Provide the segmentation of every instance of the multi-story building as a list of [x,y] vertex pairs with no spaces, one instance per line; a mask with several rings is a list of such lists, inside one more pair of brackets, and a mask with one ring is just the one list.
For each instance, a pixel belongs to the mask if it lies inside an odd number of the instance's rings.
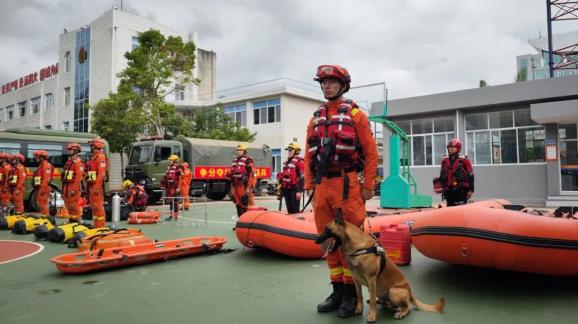
[[[529,40],[529,44],[537,51],[537,54],[528,54],[517,56],[517,69],[520,81],[546,79],[550,77],[549,72],[549,62],[548,37],[540,37],[540,38]],[[578,42],[578,31],[574,31],[561,34],[553,35],[552,39],[554,48],[563,48],[575,46]],[[553,72],[555,77],[561,77],[573,75],[578,75],[578,69],[557,69]],[[569,61],[578,62],[578,57],[565,57],[553,54],[553,58],[554,64],[558,64]]]
[[[92,105],[116,90],[119,83],[118,73],[128,66],[124,54],[138,46],[138,34],[151,29],[159,30],[164,36],[179,36],[185,41],[192,41],[197,45],[197,36],[195,32],[178,31],[156,23],[146,18],[113,8],[90,23],[75,30],[65,30],[59,37],[58,57],[53,65],[34,71],[16,80],[1,80],[2,92],[0,96],[0,129],[12,127],[31,127],[86,132],[90,131],[90,112],[88,105]],[[174,94],[166,100],[178,106],[199,106],[203,100],[210,100],[214,92],[216,80],[215,76],[216,56],[215,52],[198,49],[196,65],[192,72],[194,78],[202,79],[200,85],[174,86]]]
[[[432,178],[440,175],[440,159],[446,152],[447,141],[455,137],[463,142],[462,152],[472,161],[475,173],[475,200],[494,198],[504,198],[516,203],[556,206],[563,205],[578,206],[578,76],[564,77],[523,82],[392,100],[388,103],[388,117],[397,123],[411,138],[411,173],[418,183],[419,193],[433,195],[439,200],[440,196],[433,193]],[[382,115],[382,107],[373,106],[372,115]],[[389,140],[383,140],[384,151],[388,152]],[[389,160],[384,158],[384,171],[389,169]],[[390,133],[385,131],[385,139]]]

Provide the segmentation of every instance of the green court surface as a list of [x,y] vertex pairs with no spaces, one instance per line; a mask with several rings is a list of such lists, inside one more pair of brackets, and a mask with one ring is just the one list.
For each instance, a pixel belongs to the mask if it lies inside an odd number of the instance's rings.
[[[73,250],[59,244],[42,242],[44,250],[27,258],[0,265],[0,323],[271,323],[366,323],[367,306],[363,315],[347,319],[338,319],[334,313],[318,314],[315,306],[328,295],[330,289],[327,270],[323,260],[298,260],[261,250],[243,248],[237,241],[232,228],[236,218],[233,205],[228,202],[195,205],[177,224],[140,225],[147,235],[160,240],[206,235],[226,236],[230,239],[224,248],[236,251],[211,255],[203,255],[164,262],[84,275],[62,275],[49,260],[53,256]],[[578,278],[558,278],[451,265],[426,258],[413,248],[411,265],[402,267],[416,296],[425,302],[432,303],[442,296],[446,298],[446,313],[438,314],[414,310],[402,323],[578,323]],[[5,231],[0,231],[0,240],[34,240],[33,235],[17,236]],[[380,309],[377,323],[394,322],[391,311]],[[275,209],[277,205],[275,200],[259,200],[257,204]]]

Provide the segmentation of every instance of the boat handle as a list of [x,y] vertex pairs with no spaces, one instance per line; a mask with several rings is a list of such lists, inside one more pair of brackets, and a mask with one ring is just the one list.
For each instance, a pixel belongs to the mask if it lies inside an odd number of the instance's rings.
[[469,251],[468,247],[461,247],[461,255],[464,257],[468,257],[469,255]]

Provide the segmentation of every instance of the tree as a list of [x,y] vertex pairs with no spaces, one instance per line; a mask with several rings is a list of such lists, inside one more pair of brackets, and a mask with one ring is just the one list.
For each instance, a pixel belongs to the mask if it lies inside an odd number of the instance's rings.
[[[166,39],[158,30],[150,30],[139,34],[139,40],[140,46],[125,54],[127,61],[127,68],[119,73],[120,83],[119,90],[136,92],[140,95],[131,102],[133,109],[138,110],[146,117],[143,131],[150,135],[158,135],[163,136],[176,133],[175,125],[183,126],[187,121],[181,116],[176,114],[174,106],[165,102],[165,97],[173,92],[177,86],[185,86],[191,84],[198,84],[200,80],[192,78],[192,70],[195,66],[196,52],[196,45],[192,42],[184,43],[180,37],[170,36]],[[168,132],[167,127],[171,128]]]
[[519,69],[516,76],[515,82],[522,82],[527,80],[527,70],[525,69]]
[[[93,112],[91,120],[91,127],[92,131],[108,141],[110,153],[125,153],[131,143],[135,142],[141,129],[140,125],[144,122],[144,117],[140,111],[133,108],[130,103],[138,99],[138,95],[131,91],[120,91],[117,93],[110,93],[109,97],[101,100],[91,108]],[[121,154],[121,167],[124,168],[123,154]]]
[[202,110],[195,113],[193,117],[192,130],[192,137],[217,139],[224,140],[239,141],[252,142],[258,133],[251,133],[247,128],[240,126],[238,122],[233,122],[230,116],[224,113],[221,107],[216,107]]
[[479,86],[480,88],[483,87],[487,87],[488,85],[486,81],[484,80],[480,80],[479,82]]

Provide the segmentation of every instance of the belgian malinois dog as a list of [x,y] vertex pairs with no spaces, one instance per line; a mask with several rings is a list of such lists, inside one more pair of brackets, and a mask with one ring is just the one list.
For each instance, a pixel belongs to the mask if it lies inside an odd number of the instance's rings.
[[[394,319],[401,319],[409,314],[409,304],[411,303],[421,310],[435,312],[442,312],[445,304],[445,299],[441,298],[435,305],[425,304],[413,296],[408,282],[398,267],[385,254],[383,248],[377,244],[374,238],[364,232],[359,228],[348,222],[344,221],[341,210],[337,209],[335,220],[326,224],[324,232],[319,235],[315,243],[326,245],[328,249],[335,250],[339,245],[346,258],[352,272],[357,294],[356,314],[360,316],[363,312],[363,305],[362,286],[368,287],[369,293],[369,311],[367,323],[375,323],[377,316],[376,305],[379,297],[380,303],[384,304],[395,310]],[[335,239],[331,243],[326,241],[331,238]]]

